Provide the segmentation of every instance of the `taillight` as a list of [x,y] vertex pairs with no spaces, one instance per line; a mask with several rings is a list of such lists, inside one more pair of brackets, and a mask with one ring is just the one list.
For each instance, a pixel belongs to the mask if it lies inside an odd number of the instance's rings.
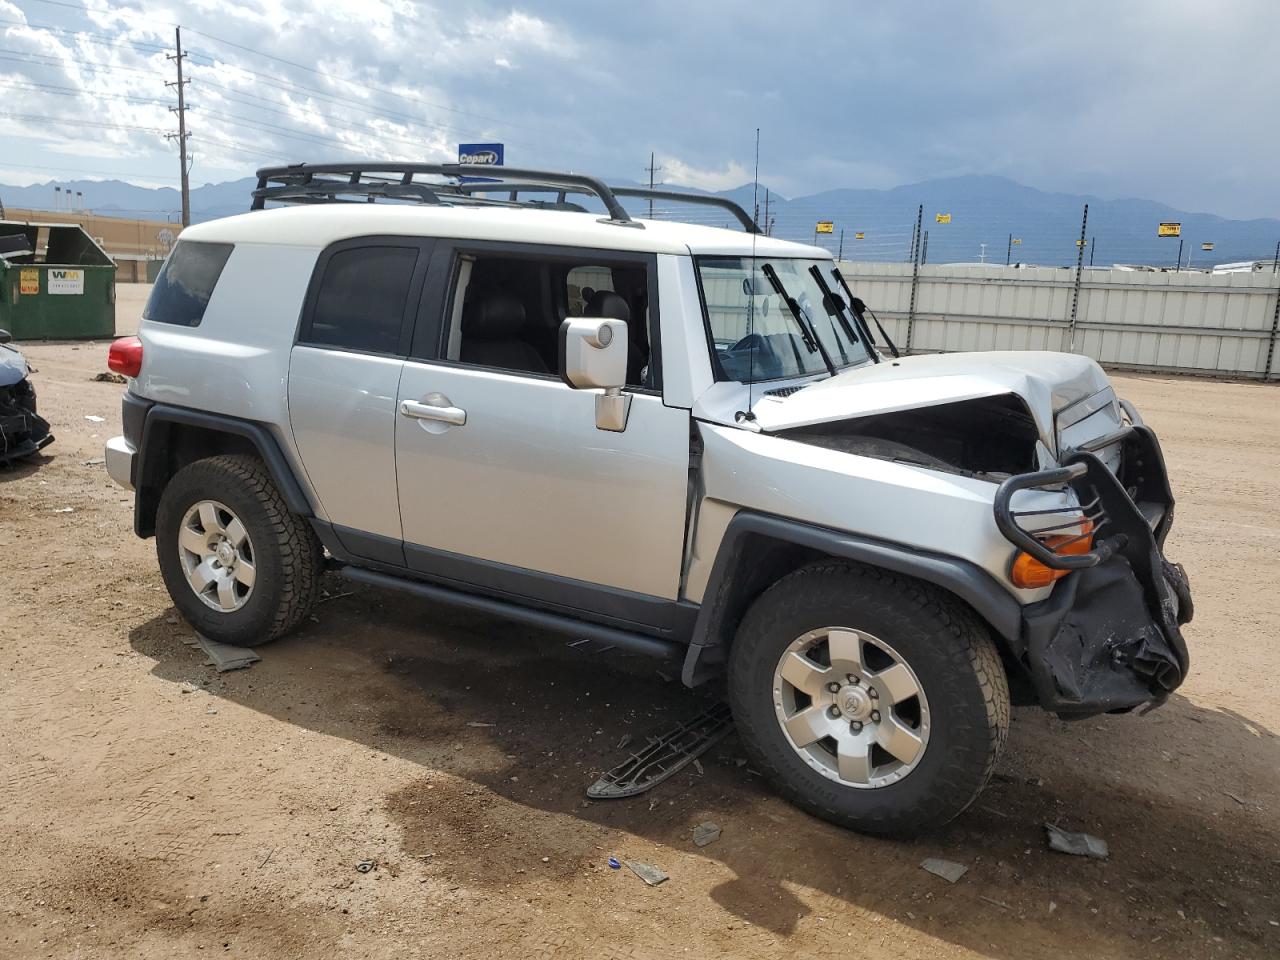
[[[1035,588],[1046,587],[1068,574],[1070,570],[1049,567],[1031,555],[1020,551],[1017,555],[1011,568],[1010,579],[1018,588]],[[1081,555],[1089,552],[1093,545],[1093,524],[1085,519],[1076,533],[1041,538],[1044,545],[1059,555]]]
[[118,338],[110,345],[108,357],[108,366],[110,370],[130,378],[136,378],[140,373],[143,357],[143,344],[137,336]]

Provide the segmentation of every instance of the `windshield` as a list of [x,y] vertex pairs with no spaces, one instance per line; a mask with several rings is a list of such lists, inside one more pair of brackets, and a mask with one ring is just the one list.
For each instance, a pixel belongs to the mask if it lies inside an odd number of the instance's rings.
[[[724,378],[744,383],[820,374],[868,361],[871,355],[854,330],[852,318],[827,298],[811,271],[815,266],[829,289],[839,292],[833,261],[758,257],[701,257],[697,261],[708,327]],[[803,321],[798,321],[786,301],[776,289],[765,266],[770,267],[787,295],[795,300]]]

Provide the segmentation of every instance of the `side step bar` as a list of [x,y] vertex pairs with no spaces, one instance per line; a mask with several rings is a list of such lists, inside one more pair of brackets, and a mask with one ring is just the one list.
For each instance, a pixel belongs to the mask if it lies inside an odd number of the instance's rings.
[[404,592],[426,599],[467,608],[578,637],[599,641],[627,651],[670,660],[677,660],[685,656],[686,646],[676,641],[664,640],[608,626],[592,623],[549,611],[527,607],[513,602],[459,591],[436,585],[348,565],[341,568],[341,575],[352,582]]

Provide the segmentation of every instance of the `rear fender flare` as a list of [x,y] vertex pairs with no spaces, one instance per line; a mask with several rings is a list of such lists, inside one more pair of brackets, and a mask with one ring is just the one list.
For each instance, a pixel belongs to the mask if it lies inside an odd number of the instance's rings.
[[[243,448],[248,444],[266,466],[291,513],[311,518],[315,513],[311,500],[276,439],[263,423],[162,404],[154,404],[147,410],[138,451],[138,461],[135,468],[135,531],[140,538],[154,536],[156,510],[163,488],[176,468],[170,453],[170,436],[175,426],[192,427],[238,441],[237,446]],[[223,449],[210,449],[208,455],[213,456],[227,451]]]

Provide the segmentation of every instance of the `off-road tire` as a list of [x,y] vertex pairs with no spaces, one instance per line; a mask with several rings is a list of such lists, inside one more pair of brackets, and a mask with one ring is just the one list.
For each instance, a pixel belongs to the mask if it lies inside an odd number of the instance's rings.
[[[789,801],[824,820],[862,832],[883,835],[909,835],[953,819],[971,804],[989,779],[1007,736],[1011,706],[1003,665],[985,625],[966,607],[932,585],[872,568],[822,562],[799,570],[778,581],[755,601],[740,624],[730,652],[728,681],[729,697],[739,735],[753,763]],[[929,703],[931,728],[925,751],[915,767],[897,782],[870,789],[844,785],[814,770],[793,747],[776,716],[773,697],[774,673],[784,649],[804,633],[833,625],[871,633],[892,645],[916,673]]]
[[[198,632],[218,642],[242,646],[258,646],[280,637],[295,628],[311,610],[317,598],[323,562],[322,546],[306,520],[290,512],[264,464],[255,458],[238,454],[201,459],[182,468],[169,480],[159,501],[156,522],[156,547],[161,574],[175,606]],[[256,574],[253,590],[241,609],[225,612],[214,610],[201,601],[188,583],[178,551],[178,530],[187,511],[202,499],[222,502],[241,519],[254,546]]]

